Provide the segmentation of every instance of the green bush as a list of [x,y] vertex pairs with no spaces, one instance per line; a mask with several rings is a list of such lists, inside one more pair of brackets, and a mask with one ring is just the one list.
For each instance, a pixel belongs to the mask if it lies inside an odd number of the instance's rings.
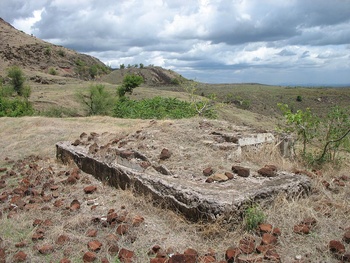
[[96,85],[91,85],[87,93],[81,93],[77,94],[77,95],[79,102],[83,104],[83,105],[86,109],[88,113],[88,115],[109,115],[113,107],[114,99],[114,98],[110,93],[105,90],[105,86],[100,84]]
[[[117,101],[114,110],[114,116],[121,118],[130,118],[153,119],[162,119],[167,118],[172,119],[189,118],[197,115],[197,112],[193,104],[173,98],[166,98],[158,96],[151,99],[145,99],[138,101],[128,99],[130,98],[123,97]],[[215,115],[212,111],[207,111],[208,115],[205,117],[210,117]]]
[[49,74],[52,75],[57,75],[57,71],[53,68],[50,68],[49,70]]
[[245,227],[248,231],[255,230],[258,226],[260,224],[264,222],[266,217],[262,210],[257,206],[255,205],[246,209],[245,213],[244,214],[244,221]]
[[123,80],[123,81],[122,85],[117,88],[117,93],[120,98],[125,96],[126,93],[132,94],[134,88],[135,88],[141,85],[143,82],[144,81],[142,77],[137,75],[126,75]]
[[44,54],[48,56],[52,55],[51,54],[51,47],[49,46],[48,45],[45,49]]
[[302,146],[301,157],[305,159],[308,163],[320,165],[321,164],[329,161],[336,162],[339,154],[341,150],[350,151],[350,108],[343,108],[336,106],[331,108],[326,116],[318,116],[308,108],[305,110],[297,110],[295,114],[286,104],[277,104],[282,111],[286,121],[280,131],[296,134],[296,141],[301,142]]
[[13,99],[9,98],[1,97],[0,95],[0,117],[6,117],[4,116],[11,117],[17,117],[31,115],[34,113],[31,103],[27,100],[23,98],[17,97]]
[[10,83],[14,89],[17,93],[17,94],[21,96],[23,91],[25,79],[25,77],[22,70],[18,67],[17,66],[13,66],[8,69],[8,75],[7,75],[10,80]]
[[64,50],[60,49],[58,52],[58,55],[62,57],[65,57],[65,53]]

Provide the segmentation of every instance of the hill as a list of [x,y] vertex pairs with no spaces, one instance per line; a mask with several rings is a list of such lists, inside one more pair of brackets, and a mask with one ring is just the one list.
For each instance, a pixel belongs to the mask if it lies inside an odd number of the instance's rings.
[[161,67],[153,66],[147,66],[149,67],[137,68],[133,67],[124,69],[117,69],[113,71],[109,74],[102,77],[101,80],[113,84],[121,84],[124,77],[129,74],[133,74],[137,75],[142,76],[146,85],[154,86],[167,85],[173,85],[178,84],[186,80],[186,79],[179,74],[171,70],[166,70]]
[[42,73],[60,76],[87,79],[92,79],[93,75],[99,73],[98,70],[102,73],[107,71],[106,65],[96,58],[88,55],[82,54],[64,47],[52,44],[18,30],[4,20],[0,18],[0,75],[4,76],[8,67],[16,65],[23,69],[30,77],[37,75],[41,75]]

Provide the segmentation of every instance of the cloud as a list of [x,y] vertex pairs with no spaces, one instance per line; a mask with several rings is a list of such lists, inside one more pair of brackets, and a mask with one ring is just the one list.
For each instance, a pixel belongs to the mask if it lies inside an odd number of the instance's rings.
[[[325,75],[320,69],[329,74],[333,73],[338,77],[328,80],[350,83],[350,77],[344,72],[350,68],[348,51],[350,44],[350,18],[348,14],[350,7],[350,1],[337,0],[333,1],[323,0],[295,0],[289,1],[267,0],[263,3],[259,0],[200,0],[196,1],[180,0],[106,0],[102,2],[97,0],[26,0],[24,4],[22,0],[0,1],[0,16],[25,31],[45,40],[96,56],[116,68],[121,64],[153,64],[173,69],[180,72],[185,76],[211,82],[222,80],[247,80],[248,76],[258,82],[258,78],[267,83],[275,83],[281,78],[287,82],[305,78],[305,69],[310,69],[308,77],[317,79],[316,74]],[[275,77],[271,78],[270,70],[274,70]]]

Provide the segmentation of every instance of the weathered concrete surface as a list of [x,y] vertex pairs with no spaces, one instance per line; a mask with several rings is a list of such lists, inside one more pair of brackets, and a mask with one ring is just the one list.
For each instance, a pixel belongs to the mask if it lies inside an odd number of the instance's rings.
[[[208,183],[207,176],[195,176],[186,169],[174,172],[174,164],[170,169],[165,165],[166,161],[160,160],[156,162],[139,151],[137,147],[129,148],[137,140],[134,138],[141,138],[143,143],[142,149],[146,147],[146,131],[143,136],[141,131],[123,138],[115,139],[108,135],[101,136],[94,134],[88,136],[84,134],[75,142],[57,142],[57,158],[65,162],[75,162],[80,169],[115,187],[123,189],[132,188],[136,193],[150,195],[156,200],[181,213],[190,220],[214,220],[222,215],[228,219],[236,218],[247,204],[254,202],[264,202],[271,201],[278,194],[283,192],[289,195],[298,195],[306,193],[310,190],[311,184],[308,178],[302,175],[297,175],[285,172],[277,171],[273,177],[262,177],[256,171],[252,171],[249,177],[234,176],[232,180],[214,183]],[[260,136],[255,139],[241,140],[246,144],[267,141],[271,139],[270,135]],[[213,134],[224,138],[223,144],[228,143],[237,144],[240,139],[220,134]],[[220,153],[225,153],[231,149],[229,147],[224,149],[216,149],[208,154]],[[196,140],[205,145],[207,140]],[[213,147],[209,146],[203,150],[208,151]],[[177,160],[175,154],[171,158]],[[179,139],[182,134],[177,134]],[[127,144],[129,147],[123,148]]]

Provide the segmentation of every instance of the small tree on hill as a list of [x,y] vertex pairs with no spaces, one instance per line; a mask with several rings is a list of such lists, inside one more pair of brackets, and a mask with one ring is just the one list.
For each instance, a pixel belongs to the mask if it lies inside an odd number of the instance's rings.
[[86,94],[81,93],[77,94],[78,98],[79,101],[84,105],[88,112],[88,115],[108,115],[111,109],[112,109],[113,103],[114,98],[105,90],[105,86],[103,85],[97,84],[99,85],[94,85],[90,86],[88,93]]
[[126,75],[123,80],[123,84],[119,87],[118,87],[117,91],[118,95],[120,98],[124,97],[126,93],[132,94],[134,88],[135,88],[141,85],[143,82],[144,81],[142,77],[137,75]]
[[25,77],[22,71],[19,67],[15,66],[8,68],[8,75],[7,75],[10,80],[10,82],[14,89],[17,93],[18,95],[22,96],[24,92],[24,87]]

